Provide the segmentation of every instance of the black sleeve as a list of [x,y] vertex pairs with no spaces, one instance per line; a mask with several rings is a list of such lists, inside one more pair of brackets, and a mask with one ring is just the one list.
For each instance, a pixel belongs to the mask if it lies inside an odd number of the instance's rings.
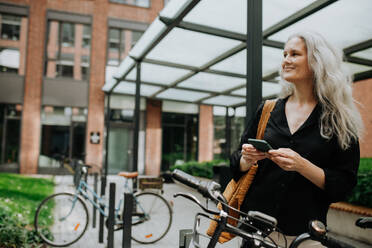
[[245,129],[241,138],[239,146],[236,149],[231,155],[230,158],[230,168],[232,172],[234,180],[238,181],[240,177],[244,174],[240,170],[240,162],[242,146],[245,143],[247,143],[248,138],[256,138],[257,129],[260,118],[264,104],[264,103],[265,102],[261,103],[257,110],[255,114],[251,119]]
[[334,157],[334,162],[332,165],[332,167],[324,168],[325,178],[325,192],[330,202],[334,202],[341,201],[345,200],[346,196],[350,193],[355,186],[357,182],[357,173],[359,165],[360,159],[360,154],[359,143],[360,142],[356,141],[351,144],[349,148],[345,150],[343,150],[339,147]]

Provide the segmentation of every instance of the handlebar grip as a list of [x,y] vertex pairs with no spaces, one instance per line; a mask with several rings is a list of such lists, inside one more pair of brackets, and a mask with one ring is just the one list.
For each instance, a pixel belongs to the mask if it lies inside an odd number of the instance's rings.
[[180,182],[188,186],[197,190],[199,190],[200,184],[200,180],[178,169],[175,169],[172,174],[173,175],[171,176]]
[[354,246],[343,242],[335,239],[331,237],[328,236],[326,240],[323,242],[321,243],[324,245],[331,248],[355,248]]

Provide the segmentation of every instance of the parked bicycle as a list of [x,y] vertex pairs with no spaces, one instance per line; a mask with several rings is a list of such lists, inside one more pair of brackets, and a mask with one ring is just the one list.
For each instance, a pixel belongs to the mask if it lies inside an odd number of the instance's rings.
[[[277,248],[297,248],[303,243],[308,240],[314,240],[319,241],[323,246],[334,248],[356,248],[351,245],[329,236],[325,226],[322,222],[316,220],[309,222],[309,232],[299,235],[288,245],[284,235],[282,234],[285,241],[285,245],[279,246],[269,235],[275,231],[281,233],[277,226],[277,220],[273,217],[257,211],[251,211],[245,213],[233,208],[228,205],[220,190],[221,188],[219,184],[213,181],[205,182],[198,179],[182,171],[176,169],[172,174],[173,178],[182,183],[195,189],[206,198],[211,200],[216,203],[221,203],[222,210],[218,211],[212,210],[204,207],[196,197],[188,193],[176,193],[174,197],[182,196],[194,202],[208,214],[202,213],[198,213],[195,218],[192,241],[193,247],[202,247],[198,241],[200,236],[210,239],[207,246],[209,248],[215,247],[219,237],[222,232],[228,232],[233,234],[252,244],[252,247]],[[200,232],[200,223],[202,218],[216,221],[217,225],[214,234],[210,237]],[[362,228],[372,228],[372,218],[365,217],[357,220],[356,225]],[[231,209],[238,212],[241,216],[238,220],[228,214]],[[230,225],[226,220],[233,219],[239,222],[237,227]],[[209,214],[219,217],[218,218],[212,217]]]
[[[43,240],[48,244],[52,246],[63,247],[68,246],[78,241],[84,234],[87,229],[89,222],[89,216],[86,201],[89,201],[93,207],[106,217],[108,217],[108,204],[87,184],[86,177],[88,170],[91,166],[80,163],[75,163],[75,175],[78,175],[77,181],[79,182],[74,193],[65,192],[53,194],[44,199],[38,207],[36,212],[34,221],[35,229]],[[143,191],[134,193],[133,188],[129,185],[129,181],[138,178],[138,172],[122,172],[118,174],[125,178],[124,192],[133,193],[132,232],[132,239],[143,244],[149,244],[157,241],[164,237],[169,230],[172,222],[172,208],[165,198],[156,192],[150,191]],[[115,231],[122,229],[124,225],[122,218],[123,207],[125,203],[122,196],[115,209]],[[46,229],[50,231],[45,232],[41,231]]]

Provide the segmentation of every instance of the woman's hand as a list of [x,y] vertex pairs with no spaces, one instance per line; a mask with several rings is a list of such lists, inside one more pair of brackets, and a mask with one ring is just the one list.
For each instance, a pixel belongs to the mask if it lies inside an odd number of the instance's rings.
[[289,148],[280,148],[276,150],[272,150],[268,151],[268,158],[270,159],[284,170],[287,171],[296,171],[298,172],[305,167],[305,159],[296,152]]
[[323,169],[317,166],[294,151],[288,148],[280,148],[280,149],[268,151],[267,156],[270,159],[284,170],[287,171],[295,171],[299,173],[321,189],[325,189],[325,174]]
[[245,171],[249,169],[253,164],[257,163],[257,161],[261,160],[266,158],[265,153],[262,152],[253,147],[251,144],[243,144],[241,153],[242,155],[240,162],[240,167],[241,171]]

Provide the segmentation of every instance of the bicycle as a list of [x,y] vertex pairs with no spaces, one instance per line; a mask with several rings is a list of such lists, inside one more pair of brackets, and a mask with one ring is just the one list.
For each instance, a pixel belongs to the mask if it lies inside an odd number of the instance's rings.
[[[78,184],[74,193],[64,192],[53,194],[47,197],[41,202],[36,211],[35,216],[34,223],[36,231],[46,244],[58,247],[63,247],[68,246],[76,242],[83,236],[87,229],[89,222],[89,216],[86,201],[89,201],[93,207],[106,217],[108,217],[108,205],[87,183],[86,177],[88,170],[91,166],[80,163],[74,166],[75,172],[78,176],[77,180]],[[124,191],[133,194],[132,231],[132,239],[139,243],[146,244],[154,243],[164,237],[169,230],[172,222],[172,208],[165,198],[156,192],[150,191],[143,191],[134,193],[133,188],[128,185],[128,181],[137,179],[139,172],[122,172],[118,174],[125,178]],[[115,208],[115,231],[122,229],[124,225],[121,216],[123,205],[123,196]]]
[[[217,183],[213,181],[205,182],[198,179],[182,171],[177,169],[172,172],[172,177],[178,181],[198,191],[204,197],[211,200],[216,203],[221,203],[222,209],[218,211],[212,210],[203,206],[197,198],[191,194],[187,193],[176,193],[174,197],[181,196],[196,203],[202,210],[209,214],[201,213],[196,214],[192,235],[192,244],[196,247],[200,248],[199,239],[199,235],[210,239],[207,246],[209,248],[215,247],[222,232],[228,232],[240,237],[251,244],[251,247],[278,248],[286,248],[288,244],[285,237],[277,227],[277,220],[273,217],[257,211],[251,211],[245,213],[233,208],[228,205],[220,190],[221,186]],[[323,246],[334,248],[356,248],[351,245],[329,236],[326,228],[324,224],[317,220],[309,221],[309,231],[298,236],[289,244],[289,248],[296,248],[304,242],[308,240],[312,240],[319,241]],[[211,237],[199,232],[200,226],[201,218],[216,221],[217,225],[216,229]],[[362,228],[372,228],[372,218],[366,217],[362,217],[357,220],[356,225]],[[284,247],[279,245],[269,236],[275,231],[282,235],[285,241]],[[242,216],[238,219],[228,214],[229,210],[237,211]],[[240,223],[236,227],[231,225],[226,221],[229,219],[234,219]],[[210,214],[219,217],[210,217]]]

